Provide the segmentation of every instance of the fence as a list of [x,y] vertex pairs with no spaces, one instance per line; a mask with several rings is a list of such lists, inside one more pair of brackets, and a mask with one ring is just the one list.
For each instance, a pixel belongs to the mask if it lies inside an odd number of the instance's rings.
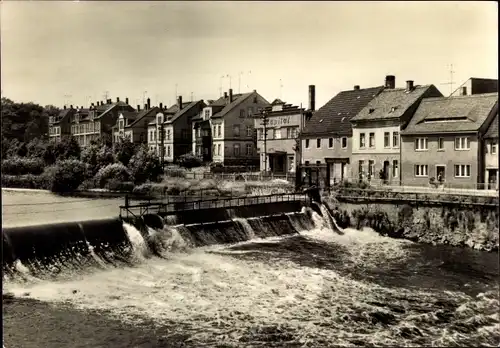
[[310,195],[299,193],[286,193],[284,194],[277,194],[262,196],[249,196],[237,197],[196,199],[184,201],[180,200],[170,201],[165,202],[161,201],[153,201],[143,202],[136,204],[130,204],[130,200],[127,196],[125,200],[125,205],[120,206],[120,217],[128,217],[131,215],[135,217],[150,213],[156,214],[161,213],[168,215],[176,212],[215,208],[229,208],[252,205],[270,203],[289,202],[298,201],[306,203],[310,202]]
[[293,184],[295,181],[295,173],[276,174],[272,173],[253,172],[235,173],[224,173],[202,172],[185,172],[184,177],[187,179],[214,179],[232,181],[262,181],[283,180],[287,181]]

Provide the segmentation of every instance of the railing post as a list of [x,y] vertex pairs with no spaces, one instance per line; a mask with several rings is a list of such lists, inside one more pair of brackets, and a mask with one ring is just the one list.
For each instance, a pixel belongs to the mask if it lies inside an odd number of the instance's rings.
[[129,206],[129,196],[127,195],[125,195],[125,207],[128,208]]

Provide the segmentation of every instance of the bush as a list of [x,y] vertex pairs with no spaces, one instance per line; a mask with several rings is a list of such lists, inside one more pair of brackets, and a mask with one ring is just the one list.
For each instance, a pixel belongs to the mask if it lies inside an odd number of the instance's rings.
[[106,188],[112,191],[127,192],[131,192],[133,191],[135,186],[134,186],[133,182],[128,181],[124,182],[115,179],[111,179],[106,183]]
[[96,167],[96,171],[108,165],[115,163],[115,159],[113,153],[112,148],[111,148],[107,146],[103,146],[97,151],[96,156],[96,160],[97,162]]
[[50,188],[52,192],[56,192],[60,193],[67,192],[71,192],[77,189],[83,182],[85,178],[86,171],[86,167],[84,163],[78,160],[70,159],[72,160],[64,160],[57,163],[54,169],[54,175],[52,183]]
[[99,170],[95,177],[95,182],[100,188],[104,188],[110,180],[115,180],[121,182],[130,181],[131,175],[129,171],[123,164],[119,163],[114,164],[110,164],[104,167]]
[[193,168],[202,166],[203,162],[201,158],[197,156],[192,153],[186,153],[188,154],[181,155],[178,160],[178,164],[182,167],[190,169]]
[[129,141],[121,141],[115,144],[113,149],[115,154],[116,159],[124,165],[126,166],[128,165],[130,160],[134,154],[137,146]]
[[139,184],[143,183],[147,181],[157,181],[161,174],[163,174],[163,170],[160,162],[157,156],[152,153],[150,153],[146,145],[142,145],[137,152],[131,159],[128,167],[130,171],[133,178],[135,184]]
[[184,169],[180,168],[167,168],[165,171],[165,175],[169,177],[182,178],[186,178],[186,172]]
[[7,175],[3,174],[1,177],[1,186],[7,188],[18,188],[35,189],[39,188],[36,183],[36,176],[31,174],[23,175]]
[[45,164],[43,160],[39,158],[12,157],[1,162],[1,170],[3,174],[12,175],[20,175],[31,174],[38,175],[42,173],[44,169]]

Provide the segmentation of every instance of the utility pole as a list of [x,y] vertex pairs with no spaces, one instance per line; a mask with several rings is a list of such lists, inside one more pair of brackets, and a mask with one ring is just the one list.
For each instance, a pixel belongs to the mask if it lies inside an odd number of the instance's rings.
[[267,172],[267,130],[268,118],[268,114],[266,110],[263,110],[261,118],[262,120],[263,129],[264,137],[264,168],[266,174]]

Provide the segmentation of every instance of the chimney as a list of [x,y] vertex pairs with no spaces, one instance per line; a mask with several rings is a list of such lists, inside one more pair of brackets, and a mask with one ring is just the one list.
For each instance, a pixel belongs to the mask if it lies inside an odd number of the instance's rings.
[[311,111],[315,111],[315,85],[309,85],[309,110]]
[[355,85],[354,88],[354,90],[359,90],[360,88],[360,86],[359,85]]
[[148,105],[146,104],[148,103],[144,104],[144,110],[148,110]]
[[464,85],[461,89],[461,94],[462,96],[466,96],[467,94],[467,87],[465,86]]
[[257,92],[255,88],[253,91],[255,94]]
[[228,96],[227,92],[224,92],[224,98],[226,99]]
[[128,105],[129,104],[129,100],[127,96],[125,99],[125,103]]
[[140,111],[140,105],[137,105],[137,111]]
[[65,106],[64,104],[63,109],[66,109],[66,105]]
[[73,105],[70,105],[70,109],[73,109]]
[[233,90],[231,89],[229,89],[229,103],[232,103],[233,101]]
[[395,76],[393,75],[387,75],[385,79],[385,88],[390,89],[394,89],[395,87]]
[[406,91],[409,92],[412,90],[413,90],[414,86],[414,81],[410,80],[407,80],[406,83]]
[[92,101],[91,106],[94,107],[94,103]]
[[107,102],[107,104],[111,104],[112,99],[108,99]]
[[161,103],[159,103],[159,109],[162,110],[163,110],[163,104]]
[[178,101],[177,99],[179,111],[182,110],[182,96],[178,96]]
[[119,97],[117,97],[116,100],[117,104],[120,100]]
[[150,98],[147,98],[147,102],[148,110],[150,109]]

